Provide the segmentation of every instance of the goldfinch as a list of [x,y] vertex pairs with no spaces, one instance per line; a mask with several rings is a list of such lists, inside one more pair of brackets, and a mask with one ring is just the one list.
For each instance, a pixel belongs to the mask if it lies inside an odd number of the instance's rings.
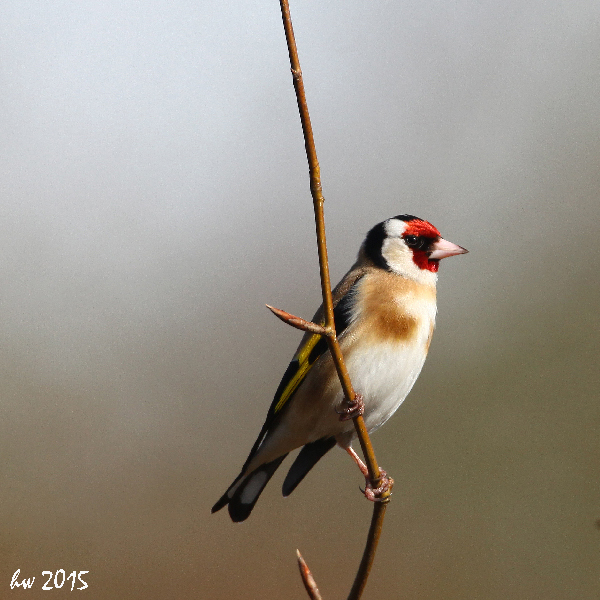
[[[394,217],[375,225],[368,233],[360,249],[357,261],[333,291],[334,313],[337,336],[354,388],[364,399],[364,421],[369,432],[375,431],[393,415],[414,385],[426,358],[435,326],[437,273],[440,259],[468,252],[463,248],[443,239],[437,229],[427,221],[406,214]],[[317,462],[336,444],[353,454],[351,444],[356,432],[352,420],[342,417],[338,409],[343,399],[343,392],[325,339],[318,334],[306,332],[278,387],[263,426],[238,477],[213,507],[213,513],[227,505],[233,522],[243,521],[249,516],[262,491],[288,453],[302,446],[283,483],[283,495],[288,496]],[[324,323],[322,306],[312,320],[316,323]]]

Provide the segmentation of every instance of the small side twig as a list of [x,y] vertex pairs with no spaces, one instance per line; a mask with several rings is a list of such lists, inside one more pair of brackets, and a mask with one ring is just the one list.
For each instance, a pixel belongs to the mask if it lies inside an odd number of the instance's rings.
[[[301,69],[290,14],[288,0],[280,0],[282,15],[295,91],[301,120],[309,169],[311,194],[313,201],[325,323],[321,325],[310,322],[269,306],[270,310],[286,323],[303,330],[323,335],[327,341],[346,400],[350,403],[354,403],[356,396],[336,336],[325,232],[324,207],[320,171],[309,113],[304,88]],[[371,523],[362,559],[348,600],[358,600],[364,590],[374,558],[382,527],[383,520],[391,491],[391,485],[382,495],[380,502],[375,502]],[[371,482],[374,487],[381,478],[381,474],[362,415],[357,415],[353,420],[366,464]],[[321,598],[306,564],[298,552],[300,569],[305,586],[312,600]]]
[[315,581],[310,571],[299,550],[297,550],[297,556],[300,573],[303,582],[309,596],[311,600],[323,600],[318,589]]
[[311,322],[299,317],[294,316],[287,312],[273,307],[267,304],[267,308],[280,319],[284,322],[298,329],[326,336],[331,335],[332,331],[322,325]]

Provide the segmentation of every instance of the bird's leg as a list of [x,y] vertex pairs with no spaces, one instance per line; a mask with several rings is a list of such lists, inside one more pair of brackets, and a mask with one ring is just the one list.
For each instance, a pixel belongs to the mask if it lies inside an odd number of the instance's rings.
[[340,415],[339,420],[341,421],[345,421],[353,419],[358,416],[363,415],[365,407],[363,397],[360,393],[355,393],[355,397],[353,401],[349,401],[345,396],[337,410],[336,408],[336,413]]
[[[365,478],[366,484],[365,489],[363,492],[367,499],[374,502],[388,501],[389,495],[384,498],[381,497],[383,493],[389,491],[392,487],[394,482],[392,478],[387,476],[387,472],[380,468],[380,478],[374,482],[371,481],[367,467],[357,454],[352,447],[344,448],[357,465]],[[374,488],[373,483],[379,483],[378,487]]]
[[367,478],[369,477],[368,468],[361,459],[351,446],[345,448],[346,451],[354,461],[365,477]]

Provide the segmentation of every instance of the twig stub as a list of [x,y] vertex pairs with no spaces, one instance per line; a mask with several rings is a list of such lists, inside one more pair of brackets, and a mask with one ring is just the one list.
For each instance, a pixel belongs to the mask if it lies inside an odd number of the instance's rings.
[[302,580],[311,600],[323,600],[318,589],[315,581],[307,565],[298,549],[297,552],[297,556],[300,573]]
[[286,323],[296,328],[329,337],[335,332],[329,328],[290,314],[285,311],[278,309],[267,304],[266,306],[273,314]]

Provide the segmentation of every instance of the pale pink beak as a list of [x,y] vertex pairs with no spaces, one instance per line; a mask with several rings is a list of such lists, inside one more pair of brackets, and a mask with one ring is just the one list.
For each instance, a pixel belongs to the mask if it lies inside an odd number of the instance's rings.
[[448,257],[461,254],[468,253],[468,250],[444,239],[442,237],[432,245],[432,250],[429,254],[429,260],[439,260]]

